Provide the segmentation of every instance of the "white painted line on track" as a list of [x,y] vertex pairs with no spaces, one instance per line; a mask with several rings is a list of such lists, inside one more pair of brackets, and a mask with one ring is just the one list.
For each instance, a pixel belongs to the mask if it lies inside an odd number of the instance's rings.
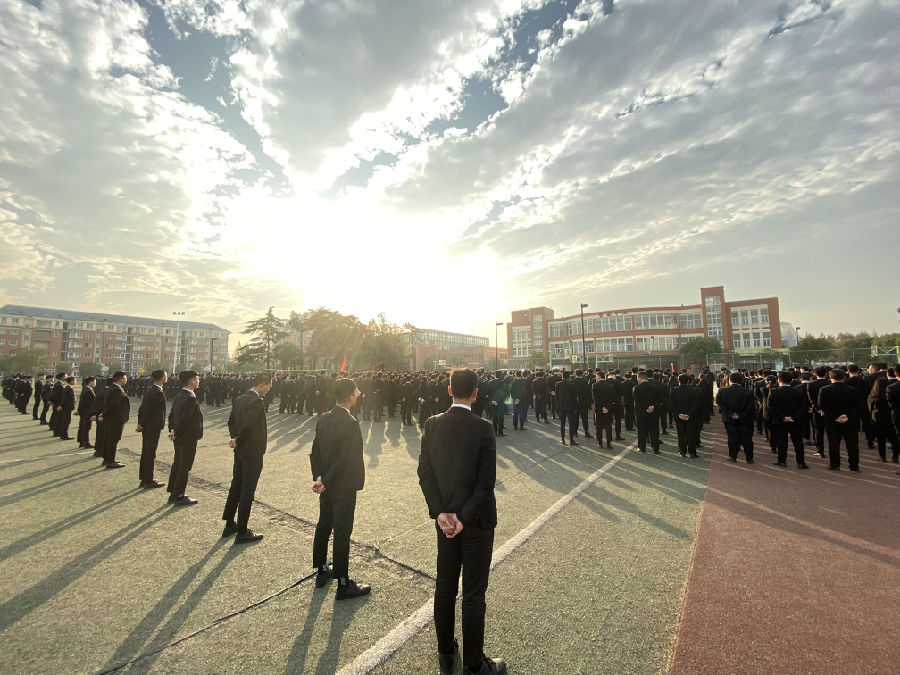
[[[385,661],[433,620],[433,600],[430,599],[371,647],[337,671],[337,675],[362,675],[370,672]],[[636,441],[626,447],[618,454],[584,480],[494,552],[490,568],[492,570],[526,542],[539,530],[631,451],[636,446]]]

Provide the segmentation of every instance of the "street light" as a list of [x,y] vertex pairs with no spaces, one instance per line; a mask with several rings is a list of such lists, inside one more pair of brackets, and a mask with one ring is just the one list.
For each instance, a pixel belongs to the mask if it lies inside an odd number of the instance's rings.
[[171,313],[176,316],[176,334],[175,353],[173,367],[173,376],[177,369],[179,353],[180,324],[181,317],[185,315],[184,311],[177,312],[176,310]]
[[584,317],[583,310],[588,307],[588,303],[580,303],[581,325],[582,349],[582,356],[583,366],[586,370],[587,366],[587,360],[586,347],[584,325]]
[[495,327],[495,366],[494,370],[499,369],[499,357],[498,334],[498,327],[505,324],[502,322],[496,322]]

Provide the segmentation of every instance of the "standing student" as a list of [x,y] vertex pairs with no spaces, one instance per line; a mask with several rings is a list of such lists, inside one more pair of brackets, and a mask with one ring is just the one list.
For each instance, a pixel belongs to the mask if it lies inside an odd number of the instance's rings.
[[803,391],[791,385],[793,374],[787,371],[782,371],[778,373],[778,387],[771,391],[766,400],[769,422],[774,436],[777,453],[777,459],[775,465],[786,466],[788,443],[789,437],[793,445],[798,469],[807,469],[801,424],[802,417],[806,413],[808,402]]
[[168,501],[176,506],[193,506],[199,501],[191,498],[185,494],[189,473],[194,462],[198,441],[203,437],[203,417],[195,392],[199,384],[198,372],[191,370],[185,370],[178,374],[182,388],[175,397],[168,419],[169,437],[174,446],[174,457],[166,490],[170,493]]
[[160,435],[166,424],[166,403],[163,389],[168,377],[165,370],[156,370],[151,373],[153,384],[145,390],[138,413],[138,422],[136,431],[142,434],[142,446],[139,470],[139,487],[147,489],[162,488],[164,484],[154,479],[155,459]]
[[419,482],[431,516],[436,522],[437,546],[437,573],[434,598],[434,618],[441,675],[451,674],[458,655],[458,645],[454,636],[456,595],[462,570],[462,616],[463,662],[468,672],[483,675],[506,673],[506,666],[502,660],[488,658],[484,655],[485,603],[497,516],[494,488],[496,479],[496,441],[492,425],[471,413],[471,405],[477,397],[478,374],[469,369],[457,369],[451,372],[449,390],[453,403],[448,410],[427,420],[422,438],[418,469]]
[[754,464],[753,427],[755,419],[755,400],[752,392],[743,386],[745,378],[741,372],[733,372],[729,377],[729,385],[718,390],[716,401],[722,416],[728,440],[729,457],[728,461],[736,464],[739,451],[743,448],[747,464]]
[[111,383],[108,387],[104,398],[102,412],[98,420],[102,421],[106,430],[103,448],[103,459],[102,466],[108,469],[115,469],[125,467],[124,463],[116,460],[117,446],[121,439],[124,427],[130,416],[130,401],[124,390],[128,378],[124,372],[118,371],[113,374]]
[[817,404],[828,442],[829,462],[829,470],[840,470],[840,446],[842,440],[847,450],[849,469],[855,472],[860,472],[858,441],[859,436],[858,395],[855,389],[845,382],[846,374],[842,369],[832,368],[829,374],[830,384],[819,391]]
[[659,390],[648,378],[646,371],[640,371],[637,375],[637,382],[632,391],[634,406],[638,448],[640,452],[646,452],[647,443],[649,439],[654,454],[660,454],[659,445],[659,428],[657,408],[659,404]]
[[701,393],[700,388],[691,385],[691,375],[682,372],[678,377],[678,386],[674,387],[670,394],[671,410],[675,424],[678,442],[679,452],[682,457],[687,456],[694,458],[698,457],[696,450],[701,420],[702,408]]
[[81,394],[79,398],[77,410],[75,414],[79,417],[79,424],[77,434],[77,439],[80,448],[92,449],[95,446],[90,443],[90,431],[92,424],[95,401],[94,384],[96,379],[92,376],[88,376],[83,379]]

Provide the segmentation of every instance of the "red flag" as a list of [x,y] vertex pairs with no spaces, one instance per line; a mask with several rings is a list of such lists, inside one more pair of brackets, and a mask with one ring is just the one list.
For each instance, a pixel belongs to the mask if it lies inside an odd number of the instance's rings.
[[346,372],[347,361],[346,356],[344,356],[341,367],[340,372]]

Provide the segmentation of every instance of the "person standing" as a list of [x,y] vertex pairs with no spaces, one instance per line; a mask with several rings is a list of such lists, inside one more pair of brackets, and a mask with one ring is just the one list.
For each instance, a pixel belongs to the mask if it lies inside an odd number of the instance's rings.
[[108,469],[115,469],[125,467],[124,463],[116,460],[117,447],[130,414],[130,401],[123,389],[127,381],[127,376],[123,371],[118,371],[113,374],[111,383],[108,387],[104,398],[102,412],[98,419],[103,422],[106,432],[102,449],[103,459],[102,466]]
[[768,419],[774,436],[777,453],[777,459],[774,464],[780,466],[786,466],[788,443],[789,436],[794,448],[796,461],[799,469],[807,469],[802,433],[801,420],[808,407],[808,402],[803,391],[796,387],[792,386],[793,374],[787,371],[780,371],[778,375],[778,386],[769,393],[766,402],[768,413]]
[[42,394],[45,377],[44,373],[39,373],[36,377],[33,388],[34,400],[34,404],[32,410],[32,417],[35,421],[39,420],[39,415],[38,411],[42,400],[41,394]]
[[641,453],[646,452],[648,437],[654,454],[660,454],[659,445],[659,428],[657,408],[659,404],[659,390],[648,378],[647,371],[639,371],[637,375],[637,382],[632,391],[634,406],[638,448]]
[[836,471],[840,469],[840,444],[843,439],[847,450],[850,471],[860,472],[858,440],[859,436],[858,401],[857,391],[845,382],[846,374],[842,369],[832,368],[829,374],[831,384],[820,389],[817,402],[819,415],[824,425],[825,434],[828,440],[829,470]]
[[807,395],[813,409],[812,429],[818,457],[825,458],[825,439],[824,418],[821,414],[818,404],[819,394],[822,388],[829,385],[829,381],[828,377],[829,369],[825,366],[819,366],[814,369],[816,379],[811,381],[807,387]]
[[56,380],[53,385],[50,396],[51,413],[49,423],[50,429],[54,437],[60,436],[57,429],[57,422],[61,406],[63,391],[65,387],[65,383],[66,373],[62,372],[56,374]]
[[441,675],[451,674],[458,655],[458,644],[454,637],[456,597],[462,570],[462,606],[463,662],[468,672],[483,675],[506,673],[506,666],[502,660],[488,658],[484,655],[485,603],[497,516],[494,488],[496,479],[496,440],[492,424],[471,413],[471,404],[477,397],[478,375],[470,369],[456,369],[451,374],[449,388],[453,403],[448,410],[427,420],[422,438],[417,474],[430,516],[436,521],[437,545],[437,574],[434,597],[434,618]]
[[680,456],[684,457],[689,455],[692,459],[698,457],[696,450],[696,444],[699,437],[702,409],[701,392],[698,387],[692,386],[690,374],[682,373],[678,377],[678,386],[672,389],[670,395],[671,411],[674,418]]
[[[324,587],[332,576],[338,578],[337,601],[367,595],[371,590],[369,585],[360,584],[349,578],[349,560],[350,540],[354,520],[357,492],[363,489],[365,480],[365,468],[363,456],[363,440],[358,420],[350,414],[360,393],[353,379],[343,378],[334,382],[331,392],[337,402],[334,408],[321,416],[317,422],[310,458],[313,481],[312,491],[319,495],[319,514],[313,545],[313,566],[317,570],[316,587]],[[334,536],[333,547],[333,571],[327,567],[327,547],[333,531]]]
[[561,440],[562,444],[566,445],[566,422],[569,422],[569,444],[576,447],[578,443],[574,440],[577,429],[579,413],[579,408],[575,390],[568,371],[562,370],[562,378],[555,386],[555,397],[556,405],[559,415]]
[[607,449],[612,447],[612,425],[615,407],[618,401],[618,394],[613,380],[604,378],[604,373],[599,370],[595,372],[596,380],[591,388],[595,419],[596,437],[599,445],[603,447],[603,436],[605,432]]
[[169,437],[174,446],[174,457],[166,490],[170,493],[168,501],[176,506],[193,506],[199,501],[191,498],[185,494],[189,474],[194,462],[198,441],[203,437],[203,418],[199,403],[194,392],[199,384],[198,372],[191,370],[184,370],[178,375],[182,388],[174,399],[168,419]]
[[736,463],[739,451],[743,447],[747,464],[753,464],[753,436],[756,404],[753,394],[750,390],[744,387],[744,375],[740,372],[734,372],[729,375],[729,386],[720,388],[716,396],[716,401],[722,416],[728,440],[729,462]]
[[228,427],[231,438],[229,445],[234,451],[233,475],[222,517],[226,523],[221,536],[228,537],[236,533],[235,543],[247,543],[261,540],[264,535],[255,533],[248,528],[249,517],[256,489],[263,465],[263,459],[267,446],[267,422],[263,399],[273,385],[271,375],[263,373],[256,376],[249,391],[237,399],[228,420]]
[[66,383],[63,390],[57,423],[57,428],[59,432],[58,437],[62,440],[72,440],[68,433],[72,415],[76,405],[75,396],[73,385],[75,381],[75,376],[68,376],[65,381]]
[[90,442],[90,431],[92,424],[92,418],[94,413],[95,397],[94,388],[95,378],[92,376],[86,376],[82,382],[82,388],[78,403],[78,407],[75,415],[79,417],[79,424],[77,434],[77,439],[80,448],[91,449],[95,447]]
[[136,431],[142,434],[142,446],[139,473],[140,487],[147,489],[162,488],[164,484],[154,479],[155,460],[159,439],[166,422],[166,403],[163,388],[168,378],[166,370],[156,370],[151,373],[153,384],[145,390],[138,413],[138,422]]

